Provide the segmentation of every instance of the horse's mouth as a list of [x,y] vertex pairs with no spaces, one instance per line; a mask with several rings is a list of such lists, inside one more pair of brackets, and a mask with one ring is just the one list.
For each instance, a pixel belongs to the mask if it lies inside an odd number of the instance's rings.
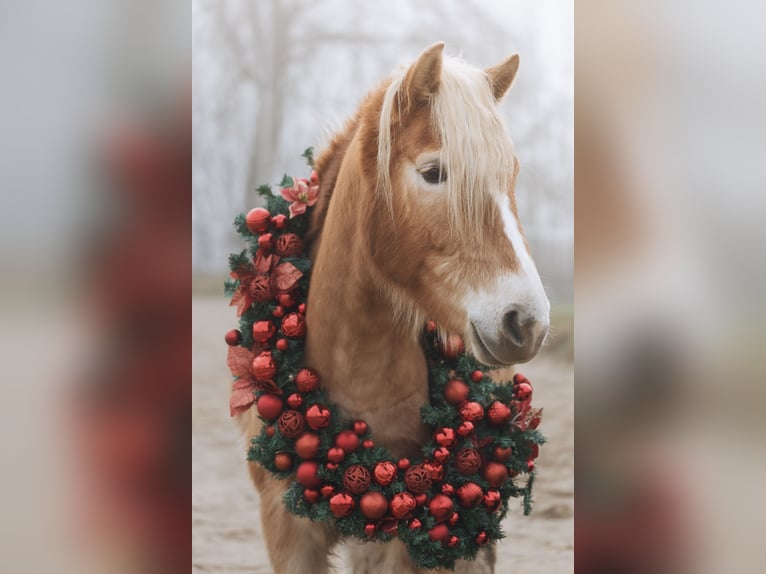
[[[507,338],[505,345],[502,340],[499,345],[494,346],[486,342],[477,326],[471,320],[472,342],[472,348],[474,356],[481,362],[489,366],[500,367],[505,367],[529,361],[536,355],[540,347],[539,343],[534,347],[520,347]],[[501,350],[506,352],[501,354]]]
[[479,331],[473,322],[470,322],[472,333],[472,338],[474,355],[482,362],[490,366],[507,366],[512,363],[505,362],[497,358],[492,352],[487,344],[483,340]]

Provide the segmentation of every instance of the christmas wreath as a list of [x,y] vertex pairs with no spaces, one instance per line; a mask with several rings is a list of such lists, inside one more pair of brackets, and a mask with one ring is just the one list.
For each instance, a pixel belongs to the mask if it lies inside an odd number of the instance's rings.
[[[288,512],[317,521],[332,522],[341,534],[367,540],[387,541],[398,536],[406,545],[414,562],[421,568],[453,568],[457,559],[474,559],[481,546],[504,537],[500,524],[508,509],[509,497],[521,497],[524,514],[530,513],[535,461],[544,438],[538,430],[542,411],[531,407],[532,386],[523,375],[515,374],[512,386],[493,383],[482,365],[465,352],[460,336],[441,337],[433,321],[424,326],[421,344],[429,365],[430,404],[421,407],[422,421],[433,428],[433,440],[423,447],[422,460],[395,459],[386,449],[375,444],[372,430],[363,420],[344,420],[321,386],[318,374],[303,363],[306,328],[305,315],[311,265],[302,241],[319,191],[316,171],[308,178],[283,178],[280,197],[273,195],[269,185],[257,189],[268,205],[236,217],[234,227],[250,248],[229,257],[231,276],[224,288],[239,316],[239,328],[227,332],[225,339],[229,346],[228,363],[234,378],[230,406],[232,417],[254,406],[265,424],[259,436],[252,438],[248,459],[259,463],[276,477],[292,481],[283,499]],[[314,163],[310,148],[304,154],[310,166]]]

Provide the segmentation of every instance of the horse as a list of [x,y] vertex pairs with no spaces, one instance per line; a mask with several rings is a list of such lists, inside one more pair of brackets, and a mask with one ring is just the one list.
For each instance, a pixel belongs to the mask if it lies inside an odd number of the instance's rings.
[[[305,363],[319,373],[323,386],[345,416],[367,420],[379,444],[398,457],[417,457],[430,435],[421,420],[419,408],[428,402],[427,366],[418,337],[426,320],[434,320],[443,332],[462,336],[468,349],[481,362],[497,368],[531,360],[539,350],[548,332],[550,306],[519,222],[514,193],[519,164],[496,106],[515,78],[520,60],[517,53],[485,71],[443,54],[443,41],[424,50],[414,63],[387,80],[365,98],[355,114],[318,157],[315,166],[319,176],[320,197],[312,215],[308,234],[313,270],[306,311],[307,333]],[[330,557],[340,538],[331,527],[288,514],[281,501],[287,482],[276,479],[256,463],[249,462],[251,476],[260,495],[263,532],[275,574],[324,574],[330,570]],[[395,540],[388,543],[349,543],[349,559],[356,574],[417,573],[404,545]],[[494,548],[488,547],[473,562],[459,561],[457,573],[494,573]],[[247,435],[256,436],[262,424],[251,408]]]

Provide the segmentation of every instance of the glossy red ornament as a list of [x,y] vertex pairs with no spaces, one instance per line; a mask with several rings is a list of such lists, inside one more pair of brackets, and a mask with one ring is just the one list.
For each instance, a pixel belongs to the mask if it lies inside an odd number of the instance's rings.
[[487,464],[484,470],[484,477],[491,486],[498,488],[504,484],[508,477],[507,467],[501,463],[492,461]]
[[330,510],[338,519],[349,515],[353,512],[355,505],[354,499],[347,493],[340,492],[333,495],[329,501]]
[[318,430],[329,426],[331,419],[331,414],[328,408],[324,405],[314,404],[307,408],[306,415],[306,419],[308,426],[314,430]]
[[449,483],[444,483],[441,488],[442,495],[443,494],[444,494],[448,496],[454,496],[455,494],[455,489],[453,485]]
[[278,214],[273,216],[271,220],[274,227],[278,230],[282,230],[286,228],[287,222],[287,217],[282,214]]
[[334,492],[334,487],[331,485],[323,485],[320,489],[320,491],[321,495],[325,498],[329,498]]
[[449,547],[455,547],[459,543],[459,539],[457,536],[453,535],[449,538],[447,545]]
[[360,437],[364,435],[368,430],[368,425],[364,420],[358,420],[353,423],[353,431]]
[[240,331],[236,329],[231,329],[226,333],[225,338],[225,342],[230,346],[234,346],[239,344],[242,340],[242,336]]
[[428,499],[428,497],[426,493],[420,493],[415,496],[415,498],[417,506],[421,507],[425,505]]
[[481,503],[483,499],[483,492],[481,488],[477,483],[469,482],[457,488],[457,496],[460,506],[467,508],[471,508],[475,507]]
[[449,519],[453,511],[453,503],[450,498],[443,494],[437,494],[428,502],[429,512],[437,522],[443,522]]
[[465,437],[470,435],[474,430],[474,424],[470,421],[463,421],[458,427],[457,432],[459,435]]
[[445,543],[449,540],[450,535],[448,526],[445,524],[437,524],[429,530],[429,539],[432,541],[439,541]]
[[442,463],[446,462],[449,458],[450,454],[449,450],[445,447],[437,447],[433,452],[433,457],[437,462]]
[[521,383],[514,385],[513,393],[515,398],[520,401],[527,401],[531,400],[533,391],[532,386],[527,382],[521,382]]
[[319,492],[314,489],[305,489],[303,494],[304,498],[307,503],[312,504],[316,503],[319,499]]
[[335,437],[335,445],[341,448],[347,454],[354,452],[359,448],[360,444],[358,436],[352,430],[343,430]]
[[464,351],[464,343],[461,336],[453,334],[449,334],[444,342],[440,340],[440,350],[445,357],[449,359],[454,359]]
[[343,484],[345,489],[353,494],[362,494],[368,490],[371,482],[371,475],[368,469],[361,465],[352,465],[343,473]]
[[277,296],[277,300],[280,306],[284,308],[289,308],[295,305],[295,299],[292,293],[281,293]]
[[401,458],[397,463],[397,467],[401,470],[407,470],[410,466],[410,462],[408,458]]
[[303,397],[298,393],[293,393],[287,398],[287,402],[288,406],[292,409],[298,409],[302,406],[303,402]]
[[471,380],[476,383],[481,382],[481,381],[484,377],[484,373],[480,370],[474,370],[471,374]]
[[293,459],[289,454],[285,453],[276,453],[274,460],[274,465],[279,471],[286,472],[292,469],[293,465]]
[[396,476],[397,472],[396,466],[391,461],[383,461],[375,464],[373,471],[373,478],[378,485],[385,486],[389,486],[393,481]]
[[298,312],[304,315],[305,315],[306,311],[306,305],[305,303],[301,303],[298,307]]
[[437,430],[434,434],[434,439],[437,444],[443,447],[450,447],[454,445],[456,438],[456,434],[454,429],[448,427],[444,427]]
[[482,419],[484,415],[484,410],[481,404],[477,402],[471,401],[461,406],[459,410],[459,414],[464,421],[476,422]]
[[511,457],[512,451],[511,447],[504,447],[496,446],[493,452],[493,456],[495,460],[500,462],[504,462],[508,461]]
[[362,443],[363,448],[368,449],[370,449],[374,447],[374,441],[370,439],[366,439],[368,440],[364,440]]
[[326,462],[325,468],[329,471],[333,471],[337,470],[338,466],[338,464],[330,462],[328,462],[327,464]]
[[390,504],[391,514],[398,519],[403,519],[409,516],[412,511],[414,511],[417,506],[417,502],[414,496],[407,492],[400,492],[393,495]]
[[276,341],[275,345],[276,349],[282,352],[286,352],[289,348],[289,344],[288,340],[284,338],[281,338]]
[[470,389],[466,383],[459,379],[452,379],[445,384],[444,396],[448,403],[455,405],[459,405],[468,399],[470,393]]
[[297,257],[303,253],[304,245],[300,238],[295,233],[284,233],[277,239],[275,247],[276,253],[284,257]]
[[283,307],[279,306],[276,306],[272,311],[272,316],[276,318],[280,318],[284,316],[285,312]]
[[269,421],[276,420],[282,412],[283,406],[282,399],[276,395],[270,394],[265,394],[257,399],[256,407],[259,415]]
[[288,438],[294,439],[299,437],[303,433],[305,426],[304,416],[297,410],[290,409],[285,411],[279,416],[278,423],[279,430],[282,435]]
[[457,512],[453,512],[449,519],[448,524],[451,526],[455,526],[459,520],[460,516]]
[[295,450],[299,457],[305,460],[316,458],[320,445],[320,438],[316,433],[306,432],[296,439]]
[[470,448],[465,448],[457,451],[455,458],[455,465],[459,472],[464,475],[470,475],[475,473],[480,469],[482,461],[480,453],[476,449]]
[[362,496],[359,502],[359,507],[362,514],[367,518],[373,520],[377,520],[385,516],[388,508],[388,501],[384,495],[378,492],[368,492]]
[[304,461],[298,467],[296,473],[296,481],[306,488],[317,489],[321,486],[322,482],[321,478],[317,474],[319,466],[317,462],[309,461]]
[[266,253],[270,252],[274,247],[275,243],[273,235],[270,233],[265,233],[259,237],[258,241],[259,249]]
[[260,381],[267,381],[272,379],[277,373],[277,366],[270,351],[263,351],[254,358],[252,365],[252,373],[255,378]]
[[266,343],[273,337],[276,331],[274,324],[271,321],[265,320],[263,321],[258,321],[253,324],[252,333],[254,341],[261,343]]
[[409,528],[412,530],[416,530],[420,529],[422,525],[420,520],[416,518],[411,520],[409,524]]
[[345,453],[342,448],[336,447],[331,447],[328,451],[327,457],[330,462],[337,464],[341,463],[345,458]]
[[246,216],[246,225],[251,233],[258,234],[265,232],[269,229],[271,222],[271,216],[268,210],[261,207],[256,207],[248,212]]
[[482,546],[488,541],[488,536],[486,532],[482,531],[476,536],[475,540],[477,544],[477,545]]
[[409,491],[415,494],[420,494],[428,491],[432,483],[431,473],[426,469],[424,465],[415,465],[407,469],[404,477],[404,481],[406,486]]
[[490,406],[487,413],[487,416],[491,424],[498,426],[509,423],[511,416],[511,412],[509,407],[505,404],[499,401],[494,401]]
[[284,335],[291,338],[300,338],[305,336],[306,328],[305,317],[297,312],[289,314],[282,319],[281,329]]
[[375,536],[376,526],[374,523],[366,523],[364,527],[364,531],[367,536],[371,538]]
[[307,368],[301,368],[295,376],[295,383],[298,389],[302,393],[308,393],[314,391],[319,388],[319,376],[313,369]]
[[265,302],[273,298],[273,293],[269,277],[265,275],[258,275],[253,278],[249,284],[248,291],[253,300],[257,302]]
[[266,436],[270,438],[274,436],[275,432],[275,429],[273,425],[268,425],[265,430]]
[[483,498],[483,502],[485,507],[491,512],[496,511],[500,506],[501,500],[501,496],[498,490],[493,489],[489,489]]

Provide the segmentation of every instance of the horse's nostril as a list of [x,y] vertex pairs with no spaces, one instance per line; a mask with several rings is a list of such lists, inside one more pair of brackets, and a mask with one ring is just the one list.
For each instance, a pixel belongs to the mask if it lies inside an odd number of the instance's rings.
[[518,311],[514,310],[505,314],[503,321],[503,330],[506,336],[510,338],[515,345],[524,346],[524,339],[523,330],[520,321]]

